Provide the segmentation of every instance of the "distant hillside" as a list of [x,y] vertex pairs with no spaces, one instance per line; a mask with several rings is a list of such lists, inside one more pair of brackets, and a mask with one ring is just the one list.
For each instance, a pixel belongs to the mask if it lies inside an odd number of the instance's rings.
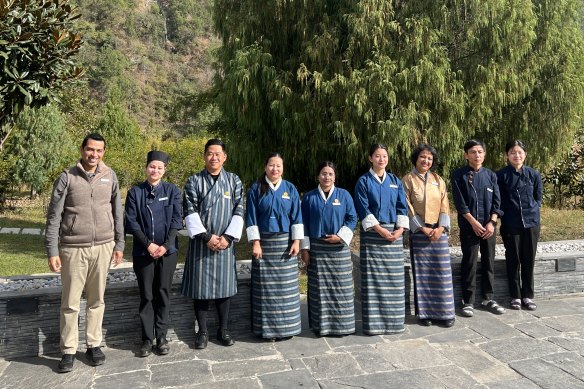
[[210,1],[184,0],[77,0],[77,4],[82,15],[78,24],[85,43],[79,57],[87,72],[90,99],[100,107],[109,99],[119,102],[127,108],[129,116],[136,120],[143,132],[184,133],[196,132],[201,129],[201,121],[193,117],[191,102],[193,96],[209,87],[213,78],[212,61],[212,51],[220,43],[211,30],[211,6]]

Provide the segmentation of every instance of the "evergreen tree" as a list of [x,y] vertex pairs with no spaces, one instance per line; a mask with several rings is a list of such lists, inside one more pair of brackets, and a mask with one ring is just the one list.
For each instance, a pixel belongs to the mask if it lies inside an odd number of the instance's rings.
[[367,149],[371,143],[383,142],[389,146],[390,169],[400,175],[410,169],[409,154],[418,142],[429,142],[439,150],[443,174],[462,162],[462,143],[474,136],[484,139],[488,146],[488,164],[495,168],[504,163],[500,155],[508,138],[522,137],[530,146],[530,163],[541,166],[566,148],[581,120],[576,113],[584,104],[583,42],[580,21],[581,0],[454,0],[444,1],[324,0],[304,1],[215,0],[214,24],[224,43],[219,54],[220,71],[215,84],[218,103],[226,116],[226,132],[232,145],[230,157],[245,180],[259,176],[263,159],[269,151],[281,151],[286,159],[286,175],[304,188],[314,186],[312,170],[320,160],[331,159],[338,164],[341,184],[352,186],[360,168],[365,168]]
[[9,144],[9,153],[13,158],[14,162],[12,175],[16,183],[29,185],[31,189],[31,198],[51,183],[60,170],[73,159],[77,156],[76,149],[66,129],[65,118],[54,104],[36,109],[25,109],[19,116],[15,124],[15,130]]
[[80,16],[67,0],[0,0],[0,152],[12,128],[12,124],[24,107],[40,107],[47,104],[53,96],[64,84],[81,76],[82,70],[74,65],[73,59],[81,45],[81,36],[73,31],[73,22]]

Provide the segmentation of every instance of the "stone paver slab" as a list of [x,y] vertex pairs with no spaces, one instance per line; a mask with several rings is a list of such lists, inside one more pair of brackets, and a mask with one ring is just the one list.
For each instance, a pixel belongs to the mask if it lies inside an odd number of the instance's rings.
[[577,352],[581,355],[584,355],[584,339],[580,338],[570,337],[552,337],[547,340],[569,351],[573,351]]
[[[36,357],[34,358],[25,358],[10,362],[0,377],[0,388],[6,389],[11,388],[36,388],[42,385],[46,387],[74,387],[83,388],[91,386],[95,369],[79,360],[75,360],[73,371],[67,374],[57,374],[56,369],[60,358]],[[77,353],[77,358],[82,357],[82,353]]]
[[[269,342],[261,339],[253,338],[244,338],[240,339],[236,339],[234,346],[226,347],[214,342],[209,342],[208,347],[203,350],[191,350],[190,352],[196,354],[197,358],[217,362],[251,359],[262,357],[269,357],[279,355],[275,347],[275,343]],[[289,340],[293,341],[294,339]]]
[[388,371],[392,371],[398,368],[384,358],[380,358],[380,353],[377,347],[371,346],[367,346],[357,349],[351,349],[350,353],[355,359],[363,371],[367,373],[375,373]]
[[208,361],[194,360],[184,361],[153,365],[150,367],[151,375],[151,382],[153,387],[178,387],[187,385],[191,385],[214,381]]
[[491,340],[496,339],[502,339],[514,337],[523,334],[512,327],[501,321],[498,317],[493,314],[483,311],[478,307],[475,311],[475,316],[467,321],[469,322],[468,327],[487,338]]
[[298,336],[289,340],[276,342],[273,344],[276,351],[286,358],[300,358],[323,354],[331,350],[324,338]]
[[258,377],[262,388],[267,389],[267,388],[274,389],[303,388],[310,389],[319,389],[319,386],[317,382],[308,370],[294,370],[285,372],[266,374]]
[[576,378],[550,363],[539,359],[530,359],[511,363],[510,366],[522,375],[541,387],[553,389],[580,389],[584,386],[584,382]]
[[486,339],[480,334],[473,330],[469,328],[455,328],[448,331],[444,331],[431,335],[424,337],[431,343],[445,343],[463,341],[468,340],[481,341],[486,341]]
[[257,378],[238,378],[240,379],[233,380],[217,381],[215,382],[198,384],[193,386],[188,387],[211,389],[258,389],[262,388]]
[[489,389],[541,389],[541,387],[537,385],[532,381],[526,378],[515,379],[517,380],[505,381],[496,382],[488,384]]
[[21,229],[19,228],[4,227],[0,229],[0,234],[19,234]]
[[353,377],[347,377],[343,378],[319,380],[320,387],[324,389],[354,388],[367,389],[392,388],[444,388],[443,384],[437,382],[436,378],[430,375],[426,370],[420,369],[413,370],[386,372]]
[[446,344],[442,344],[435,346],[445,358],[449,360],[453,365],[463,369],[469,373],[477,382],[484,383],[490,383],[496,381],[510,380],[520,378],[520,376],[512,369],[498,361],[489,354],[485,352],[476,346],[466,342],[453,342]]
[[480,345],[480,348],[487,352],[495,358],[505,363],[532,358],[537,358],[545,355],[563,351],[560,347],[549,342],[526,337],[517,337],[508,339],[491,341],[485,344]]
[[24,235],[37,235],[37,236],[41,235],[41,229],[39,228],[23,228],[20,233]]
[[346,347],[359,347],[365,345],[372,345],[383,342],[383,338],[380,336],[370,336],[359,333],[357,334],[338,338],[332,337],[323,337],[323,338],[330,348],[335,349]]
[[550,327],[562,332],[577,332],[582,331],[582,323],[584,323],[584,315],[568,315],[564,316],[543,319],[541,322]]
[[216,380],[229,380],[246,377],[254,377],[269,373],[286,371],[290,370],[289,364],[284,360],[280,358],[259,358],[257,359],[215,363],[211,365],[212,373]]
[[568,373],[579,379],[584,381],[584,357],[576,353],[572,352],[565,352],[562,353],[547,355],[541,358],[545,361],[550,363]]
[[535,301],[537,305],[537,310],[533,311],[533,315],[541,318],[571,315],[575,313],[584,314],[584,307],[577,304],[577,300],[566,299],[562,300],[554,299],[546,300]]
[[314,377],[318,380],[323,379],[327,379],[364,374],[363,370],[361,370],[353,356],[347,353],[333,353],[335,354],[330,354],[312,357],[303,359],[303,361]]
[[96,377],[92,388],[99,389],[110,389],[114,388],[119,389],[130,388],[153,388],[161,387],[156,385],[151,386],[150,379],[150,371],[146,370],[141,370],[139,371],[135,371],[124,373]]
[[462,369],[455,366],[440,366],[424,369],[440,383],[442,383],[442,387],[452,389],[460,389],[477,388],[481,386],[474,378]]
[[531,337],[538,339],[541,339],[560,335],[562,333],[555,329],[539,322],[533,322],[529,323],[524,323],[515,325],[515,329],[516,329]]
[[509,309],[509,306],[504,307],[508,309],[506,313],[497,317],[497,319],[504,323],[512,325],[517,324],[524,323],[533,322],[538,320],[538,318],[532,311],[522,310],[517,311]]
[[424,339],[418,339],[416,340],[405,340],[381,344],[377,348],[381,356],[395,367],[399,369],[409,369],[424,368],[434,366],[447,365],[451,363]]
[[160,357],[153,355],[146,358],[138,358],[132,350],[113,349],[104,347],[102,350],[106,356],[106,363],[100,366],[96,367],[96,373],[98,376],[102,376],[120,373],[124,373],[130,371],[144,370],[148,369],[148,365]]

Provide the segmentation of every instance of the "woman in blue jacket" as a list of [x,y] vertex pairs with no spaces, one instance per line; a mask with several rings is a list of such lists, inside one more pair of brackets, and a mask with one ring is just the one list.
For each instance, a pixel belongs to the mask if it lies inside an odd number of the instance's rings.
[[151,354],[154,340],[156,338],[156,350],[161,356],[169,353],[169,347],[166,335],[169,323],[170,301],[170,292],[173,276],[177,263],[177,233],[182,227],[180,190],[173,184],[162,181],[170,157],[165,153],[160,151],[150,151],[147,156],[146,172],[147,180],[131,188],[127,195],[125,206],[125,233],[133,235],[133,266],[138,282],[141,299],[139,313],[142,330],[142,346],[138,355],[145,357]]
[[301,332],[301,321],[298,276],[298,258],[300,243],[304,236],[299,196],[297,190],[293,184],[283,179],[284,163],[282,156],[277,153],[271,153],[265,161],[265,173],[250,188],[247,194],[245,223],[248,241],[252,242],[252,328],[255,335],[266,339],[275,340],[287,339]]
[[390,334],[404,331],[405,303],[403,233],[409,226],[408,210],[405,192],[400,179],[386,170],[388,159],[387,146],[380,144],[373,144],[369,152],[369,160],[372,165],[371,169],[359,178],[355,190],[355,207],[362,226],[360,245],[361,294],[362,308],[363,332],[369,335]]
[[357,216],[351,195],[345,190],[335,186],[336,168],[332,162],[326,161],[320,163],[317,168],[318,187],[304,194],[301,205],[305,236],[303,241],[301,254],[303,262],[308,265],[308,301],[310,326],[318,336],[330,335],[339,336],[355,333],[354,301],[351,253],[349,247],[357,221]]
[[504,213],[501,219],[501,234],[504,244],[508,278],[509,292],[512,300],[510,304],[512,309],[519,310],[522,306],[529,310],[536,310],[536,305],[532,300],[534,296],[534,264],[540,230],[540,209],[542,202],[543,185],[540,174],[536,169],[523,165],[526,157],[525,145],[519,140],[514,140],[507,143],[505,150],[508,165],[497,172],[497,180],[501,195],[501,209]]

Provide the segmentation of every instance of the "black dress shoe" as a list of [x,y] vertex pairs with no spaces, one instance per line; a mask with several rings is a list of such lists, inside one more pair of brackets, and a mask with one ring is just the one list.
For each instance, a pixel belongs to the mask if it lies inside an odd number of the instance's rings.
[[140,349],[139,356],[142,357],[146,357],[150,355],[152,351],[152,342],[149,340],[144,340]]
[[448,320],[443,320],[439,322],[438,323],[438,324],[440,327],[449,328],[453,326],[455,322],[455,319],[446,319]]
[[63,354],[61,360],[58,365],[58,372],[61,373],[67,373],[72,371],[74,363],[75,355],[73,354]]
[[432,321],[429,319],[420,319],[418,320],[420,325],[423,326],[430,326],[432,325]]
[[94,347],[92,348],[88,348],[86,352],[86,356],[91,365],[95,366],[102,365],[105,361],[105,356],[103,352],[101,351],[100,347]]
[[220,341],[223,346],[230,346],[234,345],[235,342],[232,337],[228,329],[218,329],[217,334],[217,340]]
[[197,334],[195,341],[195,349],[204,349],[207,347],[208,343],[208,336],[207,332],[203,332],[199,331]]
[[157,343],[156,347],[159,355],[167,355],[169,352],[170,348],[167,339],[164,337],[162,337],[157,339]]

